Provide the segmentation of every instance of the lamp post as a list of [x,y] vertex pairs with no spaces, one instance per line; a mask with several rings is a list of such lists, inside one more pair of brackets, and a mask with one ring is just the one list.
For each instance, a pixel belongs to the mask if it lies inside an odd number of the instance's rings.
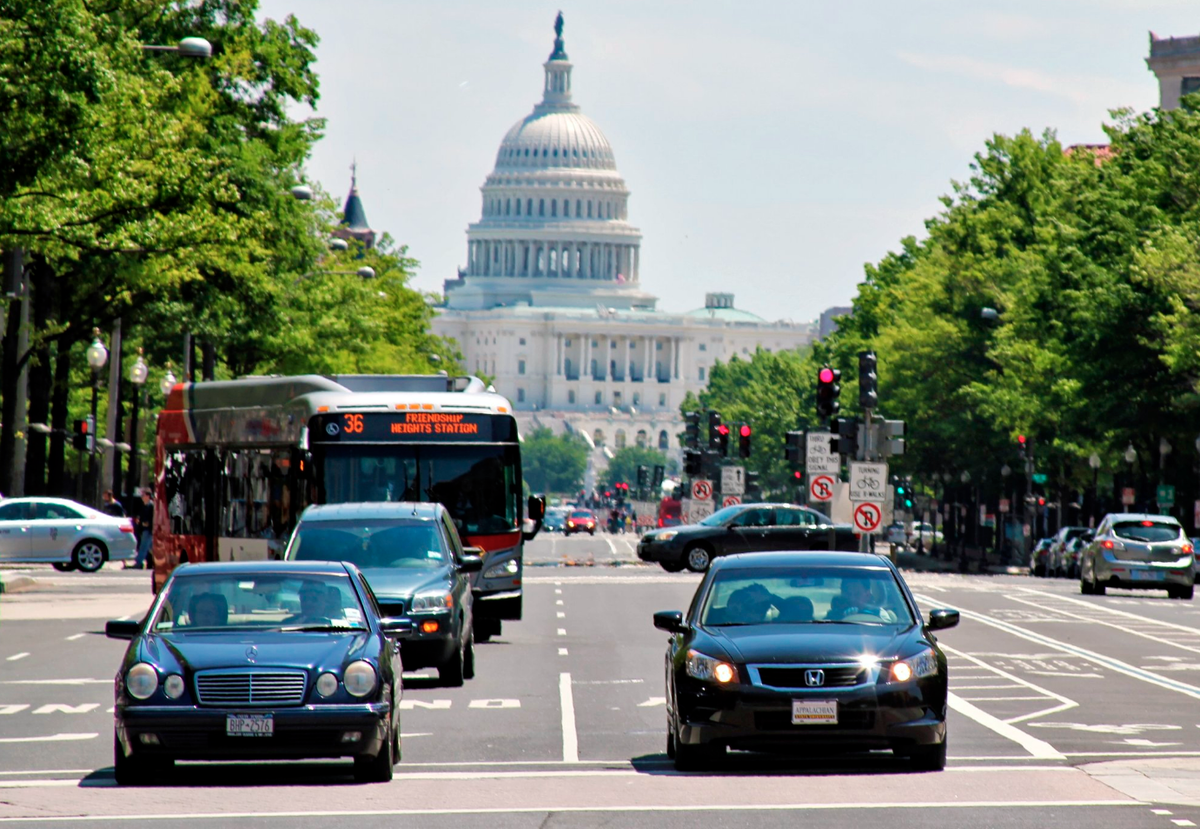
[[1091,501],[1089,513],[1090,523],[1090,527],[1095,527],[1096,519],[1098,495],[1098,472],[1101,462],[1101,458],[1097,453],[1093,452],[1088,458],[1088,462],[1093,472],[1093,479],[1091,493]]
[[172,370],[171,363],[168,361],[166,372],[159,385],[161,393],[165,397],[169,394],[176,384],[177,380]]
[[1001,560],[1004,564],[1008,564],[1010,559],[1010,551],[1008,543],[1008,533],[1009,521],[1012,514],[1013,500],[1010,496],[1008,480],[1012,473],[1011,467],[1006,463],[1000,468],[1002,497],[1008,500],[1009,511],[997,516]]
[[91,417],[93,431],[91,435],[92,441],[89,451],[88,473],[89,477],[89,494],[94,505],[99,502],[99,493],[95,491],[97,482],[96,471],[96,436],[95,432],[98,412],[98,389],[100,374],[108,360],[108,350],[101,341],[99,328],[95,328],[93,332],[94,338],[86,353],[86,358],[92,374]]
[[1129,467],[1128,478],[1130,484],[1130,488],[1134,490],[1134,500],[1136,504],[1136,488],[1134,478],[1133,466],[1137,458],[1137,453],[1131,441],[1124,452],[1123,456]]
[[131,448],[125,490],[130,493],[140,484],[139,465],[139,409],[144,385],[148,379],[149,369],[143,358],[143,349],[139,347],[137,359],[131,370],[130,378],[134,386],[130,427],[130,440]]
[[212,47],[210,42],[200,37],[184,37],[175,46],[143,44],[141,48],[145,51],[173,52],[185,57],[205,59],[210,58],[212,54]]

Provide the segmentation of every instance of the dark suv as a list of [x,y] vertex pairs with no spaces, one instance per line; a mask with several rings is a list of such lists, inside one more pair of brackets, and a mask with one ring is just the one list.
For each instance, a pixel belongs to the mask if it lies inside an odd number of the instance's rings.
[[483,566],[479,548],[464,548],[449,512],[439,503],[375,502],[309,506],[302,514],[284,556],[286,560],[319,560],[352,562],[363,572],[384,616],[411,619],[413,632],[402,644],[402,661],[405,672],[434,665],[443,685],[458,686],[474,675],[474,646],[470,573],[478,572]]

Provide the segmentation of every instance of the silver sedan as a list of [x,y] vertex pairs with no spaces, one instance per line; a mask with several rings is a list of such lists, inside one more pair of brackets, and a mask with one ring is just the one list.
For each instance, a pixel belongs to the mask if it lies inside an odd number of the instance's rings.
[[107,561],[123,561],[136,559],[136,546],[132,518],[111,516],[79,503],[65,499],[42,497],[7,498],[0,503],[0,563],[50,563],[60,570],[78,569],[85,572],[96,572]]

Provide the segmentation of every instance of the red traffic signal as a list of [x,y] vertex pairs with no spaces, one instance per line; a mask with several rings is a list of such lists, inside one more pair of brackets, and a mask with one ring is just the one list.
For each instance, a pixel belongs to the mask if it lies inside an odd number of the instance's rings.
[[749,457],[751,453],[751,440],[752,430],[750,424],[741,423],[738,430],[739,436],[739,456],[744,459]]
[[1026,436],[1022,434],[1017,436],[1017,440],[1019,444],[1024,445],[1026,444]]
[[804,474],[799,470],[793,471],[793,476],[797,481],[802,480]]
[[835,378],[834,371],[829,367],[823,367],[819,373],[819,381],[822,383],[832,383]]
[[728,435],[730,431],[729,426],[722,424],[717,427],[717,433],[723,436]]
[[746,424],[741,424],[739,431],[739,435],[743,438],[751,436],[752,431],[750,426]]

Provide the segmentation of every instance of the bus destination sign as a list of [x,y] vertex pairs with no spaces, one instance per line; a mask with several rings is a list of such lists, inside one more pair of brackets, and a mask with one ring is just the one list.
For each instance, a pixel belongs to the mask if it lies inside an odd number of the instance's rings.
[[317,415],[314,419],[314,428],[310,429],[310,442],[343,442],[350,441],[383,442],[429,441],[438,442],[466,441],[475,442],[516,441],[514,422],[510,416],[501,415],[422,411],[398,412],[361,412]]

